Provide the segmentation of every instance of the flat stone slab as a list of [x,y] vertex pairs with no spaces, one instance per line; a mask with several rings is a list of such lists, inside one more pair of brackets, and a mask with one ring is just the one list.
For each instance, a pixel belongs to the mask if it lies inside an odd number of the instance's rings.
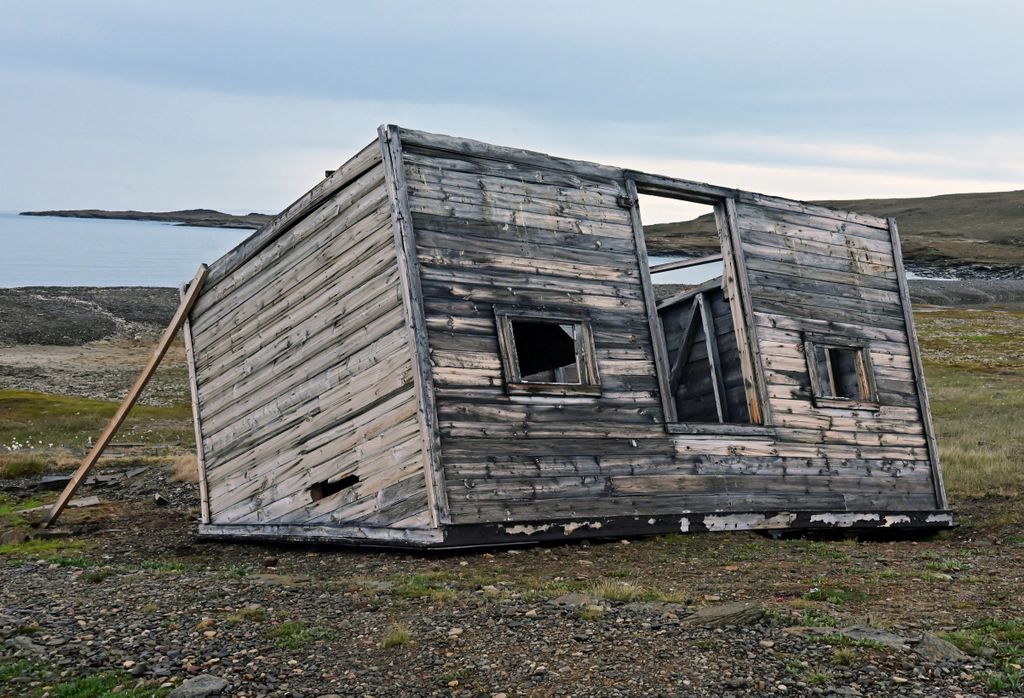
[[228,686],[228,682],[222,678],[210,675],[200,675],[186,681],[169,693],[169,698],[205,698],[205,697],[219,694]]

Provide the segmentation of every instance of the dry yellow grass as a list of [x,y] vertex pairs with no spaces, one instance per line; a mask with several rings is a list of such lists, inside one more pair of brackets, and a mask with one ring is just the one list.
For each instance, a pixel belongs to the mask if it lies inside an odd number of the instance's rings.
[[171,465],[172,480],[179,482],[198,482],[198,464],[195,455],[182,455],[175,458]]
[[960,497],[1024,495],[1024,384],[1024,313],[993,310],[980,311],[945,310],[916,313],[946,488],[954,503]]

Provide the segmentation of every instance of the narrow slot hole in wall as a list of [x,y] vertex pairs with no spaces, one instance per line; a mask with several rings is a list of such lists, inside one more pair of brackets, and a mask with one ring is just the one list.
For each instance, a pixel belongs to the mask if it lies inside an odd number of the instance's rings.
[[694,260],[721,253],[721,246],[712,205],[659,196],[639,194],[638,203],[648,255],[648,261],[652,271],[652,282],[657,286],[672,286],[663,293],[677,292],[687,286],[693,286],[707,282],[722,274],[722,263],[717,261],[658,272],[658,267],[677,262]]
[[313,503],[352,487],[360,481],[359,475],[351,474],[334,481],[330,481],[326,480],[314,483],[310,486],[309,490]]

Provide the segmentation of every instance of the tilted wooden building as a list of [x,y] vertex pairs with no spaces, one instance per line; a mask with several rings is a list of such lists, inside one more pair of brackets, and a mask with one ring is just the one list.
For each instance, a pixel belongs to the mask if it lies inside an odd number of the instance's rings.
[[[377,139],[212,267],[186,327],[201,477],[202,535],[440,547],[673,531],[850,527],[937,528],[950,526],[895,222],[779,198],[388,126]],[[659,301],[654,294],[637,193],[713,204],[721,242],[722,276],[686,293]]]

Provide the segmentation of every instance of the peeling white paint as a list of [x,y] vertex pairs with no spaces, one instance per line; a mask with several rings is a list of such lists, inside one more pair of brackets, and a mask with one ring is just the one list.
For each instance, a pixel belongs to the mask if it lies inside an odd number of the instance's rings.
[[832,526],[841,527],[849,527],[861,521],[880,521],[880,517],[878,514],[854,513],[825,513],[823,514],[815,514],[810,517],[810,523],[821,523]]
[[952,524],[952,516],[949,514],[930,514],[926,519],[926,523],[941,523]]
[[602,528],[602,523],[599,521],[589,522],[586,521],[582,522],[576,522],[564,524],[564,535],[569,535],[580,528],[588,527],[596,530]]
[[512,535],[522,534],[527,535],[532,535],[544,532],[548,530],[552,527],[552,524],[545,524],[537,526],[527,525],[518,525],[510,527],[505,527],[505,533]]
[[911,523],[911,517],[904,515],[887,516],[884,517],[884,522],[881,527],[890,527],[894,525],[909,524]]
[[684,533],[688,532],[690,524],[688,517],[683,516],[680,521],[680,531]]
[[704,525],[710,531],[744,530],[749,529],[771,529],[788,528],[797,518],[797,514],[785,512],[769,517],[763,514],[742,514],[720,515],[709,515],[704,517]]

